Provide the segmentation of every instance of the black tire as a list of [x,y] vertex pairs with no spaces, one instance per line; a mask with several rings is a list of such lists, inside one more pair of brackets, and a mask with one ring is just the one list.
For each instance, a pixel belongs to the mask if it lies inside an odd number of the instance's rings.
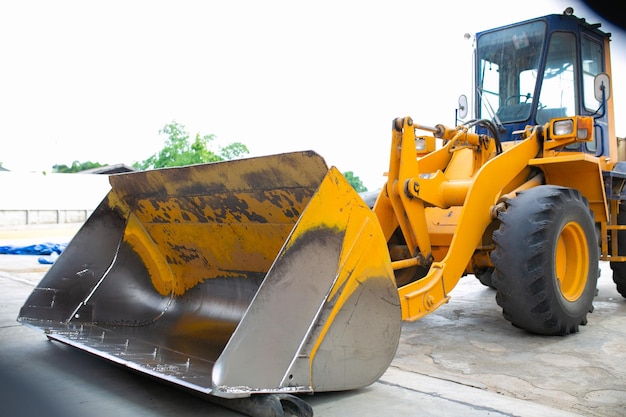
[[[610,262],[610,266],[612,271],[613,280],[616,285],[617,291],[626,299],[626,262]],[[621,230],[617,232],[618,236],[618,256],[626,256],[626,231]],[[619,225],[626,225],[626,207],[623,207],[621,202],[617,220]]]
[[494,269],[490,267],[491,268],[487,268],[476,271],[475,275],[481,284],[492,289],[495,289],[495,286],[493,284],[493,277],[492,279]]
[[587,324],[587,314],[592,311],[596,290],[599,267],[599,247],[592,213],[587,200],[575,189],[547,185],[533,188],[520,193],[509,204],[507,210],[500,215],[501,225],[492,237],[496,245],[491,257],[494,265],[493,283],[497,290],[496,301],[502,307],[504,317],[514,325],[531,333],[546,335],[564,335],[577,332],[580,325]]

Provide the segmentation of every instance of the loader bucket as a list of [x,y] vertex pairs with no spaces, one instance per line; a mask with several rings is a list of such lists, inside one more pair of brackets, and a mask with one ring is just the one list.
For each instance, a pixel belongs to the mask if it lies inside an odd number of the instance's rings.
[[191,390],[224,398],[239,398],[258,393],[291,393],[348,390],[370,385],[384,373],[396,352],[401,329],[401,309],[385,239],[374,214],[335,167],[329,169],[321,157],[312,152],[297,152],[258,158],[114,175],[110,177],[111,189],[21,307],[18,322],[42,330],[50,338]]

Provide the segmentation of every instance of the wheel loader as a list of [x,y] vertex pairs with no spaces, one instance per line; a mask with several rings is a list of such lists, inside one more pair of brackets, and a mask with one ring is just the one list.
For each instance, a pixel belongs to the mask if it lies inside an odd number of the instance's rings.
[[451,292],[463,276],[474,276],[494,290],[505,319],[520,329],[539,335],[565,335],[577,332],[593,308],[600,261],[610,261],[618,291],[626,297],[626,210],[622,210],[626,169],[623,145],[615,135],[608,33],[578,17],[569,8],[562,14],[549,15],[475,34],[474,117],[468,118],[468,98],[460,96],[456,126],[416,124],[409,116],[392,120],[388,177],[379,192],[358,194],[335,166],[329,168],[322,157],[311,150],[223,162],[111,175],[109,192],[23,304],[17,321],[42,331],[50,338],[170,383],[250,415],[312,415],[312,411],[298,394],[356,389],[372,384],[385,372],[396,353],[403,321],[416,321],[449,301]]

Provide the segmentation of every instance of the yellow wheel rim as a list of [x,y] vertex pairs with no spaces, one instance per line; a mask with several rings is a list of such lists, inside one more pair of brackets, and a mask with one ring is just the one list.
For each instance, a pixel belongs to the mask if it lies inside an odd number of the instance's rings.
[[555,272],[558,285],[561,293],[566,300],[572,302],[576,301],[582,294],[586,285],[589,268],[589,261],[587,240],[583,229],[577,222],[568,222],[562,230],[559,236],[556,249],[555,264]]

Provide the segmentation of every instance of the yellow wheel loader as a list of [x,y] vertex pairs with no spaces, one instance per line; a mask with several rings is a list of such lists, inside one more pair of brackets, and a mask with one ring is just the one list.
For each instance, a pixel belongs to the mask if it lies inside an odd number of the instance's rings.
[[475,117],[467,120],[468,99],[461,96],[457,127],[419,125],[407,116],[392,121],[388,180],[376,195],[357,194],[341,173],[312,151],[115,175],[110,176],[111,189],[23,305],[17,321],[41,330],[51,338],[200,394],[251,415],[312,415],[312,410],[295,394],[357,389],[375,382],[386,370],[397,351],[402,321],[414,321],[445,304],[462,276],[473,275],[495,290],[497,302],[512,325],[536,334],[561,336],[578,331],[592,311],[600,260],[610,261],[619,293],[626,296],[626,218],[620,202],[625,199],[626,165],[614,129],[609,43],[610,35],[568,11],[477,33],[475,44],[475,92],[472,100]]

